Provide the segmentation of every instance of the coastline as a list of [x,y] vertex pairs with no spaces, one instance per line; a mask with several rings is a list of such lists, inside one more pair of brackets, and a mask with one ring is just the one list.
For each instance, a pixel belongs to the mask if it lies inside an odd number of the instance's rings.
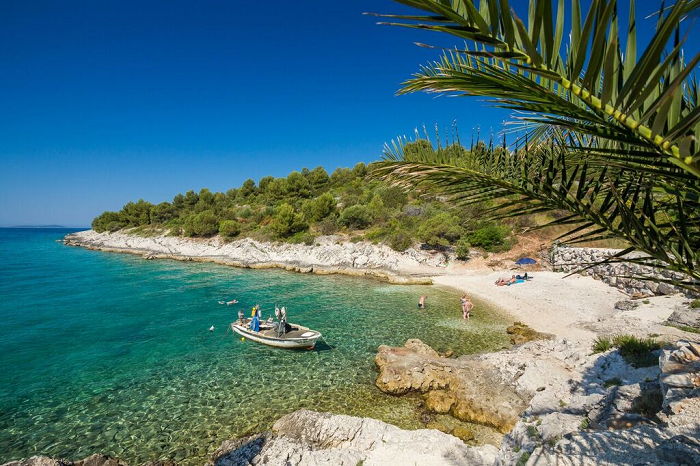
[[190,262],[205,262],[241,268],[258,269],[276,268],[299,273],[334,274],[366,277],[393,284],[412,285],[441,285],[476,297],[499,309],[516,321],[522,322],[538,331],[552,334],[557,337],[588,343],[600,335],[630,333],[641,337],[654,333],[672,339],[687,337],[688,333],[662,323],[688,299],[679,294],[649,297],[633,309],[621,310],[614,308],[617,302],[629,300],[628,296],[618,289],[592,277],[541,270],[531,271],[532,280],[511,286],[495,286],[494,282],[500,277],[523,272],[518,269],[509,269],[505,260],[498,271],[477,261],[455,264],[453,258],[443,253],[410,248],[404,252],[396,252],[386,246],[363,242],[353,243],[334,236],[318,237],[314,245],[279,243],[264,243],[249,239],[224,242],[217,237],[205,240],[164,236],[143,237],[124,233],[101,233],[88,230],[65,235],[64,244],[98,251],[124,253],[140,256],[147,260],[166,259]]
[[393,284],[416,285],[428,285],[433,283],[432,277],[446,267],[448,258],[442,253],[411,248],[404,252],[396,252],[385,246],[374,245],[366,242],[356,243],[341,241],[335,236],[318,237],[315,245],[276,243],[262,243],[249,238],[225,243],[218,238],[202,240],[163,236],[143,237],[121,233],[98,233],[90,230],[68,234],[63,240],[64,244],[98,251],[124,253],[141,256],[145,259],[166,259],[190,262],[205,262],[241,268],[260,269],[276,268],[301,273],[313,273],[322,275],[337,274],[369,277]]

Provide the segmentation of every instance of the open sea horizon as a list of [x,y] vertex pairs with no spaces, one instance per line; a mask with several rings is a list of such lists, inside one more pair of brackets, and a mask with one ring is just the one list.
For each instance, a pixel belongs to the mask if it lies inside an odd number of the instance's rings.
[[[471,321],[462,321],[457,291],[441,287],[392,285],[365,278],[303,274],[284,271],[239,269],[220,265],[163,260],[145,261],[140,256],[92,251],[56,242],[77,229],[37,228],[0,228],[0,373],[0,463],[36,455],[44,455],[77,460],[97,452],[119,457],[132,464],[169,457],[184,465],[201,464],[224,440],[269,429],[276,419],[299,408],[376,418],[408,429],[423,428],[415,398],[386,396],[373,385],[378,373],[373,361],[378,345],[403,345],[408,338],[418,338],[438,350],[462,354],[499,349],[508,345],[505,316],[478,301]],[[258,302],[266,319],[277,305],[288,307],[290,320],[320,331],[332,348],[320,342],[314,351],[292,351],[269,348],[225,333],[240,309],[247,313]],[[416,302],[421,294],[428,294],[427,311],[417,310]],[[238,299],[238,306],[219,305],[220,300]]]

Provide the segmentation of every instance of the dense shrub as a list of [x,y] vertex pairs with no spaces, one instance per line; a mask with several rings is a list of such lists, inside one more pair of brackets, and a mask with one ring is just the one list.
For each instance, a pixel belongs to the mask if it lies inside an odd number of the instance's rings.
[[419,226],[417,234],[419,240],[433,247],[443,247],[448,245],[460,237],[462,233],[462,229],[456,217],[450,213],[444,212],[436,215],[426,220]]
[[389,236],[388,241],[389,246],[395,251],[402,252],[406,250],[413,245],[413,241],[411,237],[407,232],[401,231],[396,231]]
[[308,201],[305,205],[305,213],[309,221],[320,221],[337,212],[337,202],[334,196],[329,193],[325,193],[315,199]]
[[318,232],[322,235],[332,235],[338,232],[339,226],[336,219],[332,217],[329,217],[316,223],[316,228]]
[[241,228],[240,224],[234,220],[225,220],[219,223],[219,234],[225,237],[230,238],[234,237],[240,234]]
[[377,194],[380,196],[385,207],[390,209],[399,208],[403,207],[407,202],[408,198],[405,192],[398,187],[392,186],[388,186],[377,190]]
[[467,239],[471,244],[473,246],[482,248],[487,251],[493,251],[498,246],[503,245],[509,232],[507,227],[492,223],[488,223],[479,227],[468,235]]
[[362,205],[353,205],[343,210],[339,218],[339,223],[349,228],[357,229],[361,229],[365,228],[371,224],[373,219],[371,213],[367,207]]
[[455,249],[455,253],[457,258],[461,260],[465,260],[469,258],[470,254],[471,245],[468,241],[464,239],[460,239],[456,244]]
[[191,217],[192,219],[192,230],[195,235],[200,236],[210,236],[216,234],[219,229],[219,223],[215,214],[210,211],[203,211]]

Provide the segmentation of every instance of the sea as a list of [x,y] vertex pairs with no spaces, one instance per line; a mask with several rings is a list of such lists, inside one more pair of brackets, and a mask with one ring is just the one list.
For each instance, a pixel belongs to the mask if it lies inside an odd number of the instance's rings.
[[[379,345],[403,345],[408,338],[418,338],[440,351],[450,350],[459,355],[507,347],[506,317],[478,300],[471,321],[462,320],[458,293],[450,289],[431,286],[392,285],[369,279],[337,275],[325,276],[274,270],[247,270],[212,264],[143,259],[134,255],[93,251],[61,244],[60,240],[74,229],[0,229],[0,463],[36,455],[45,455],[76,460],[97,452],[119,457],[132,464],[169,457],[184,465],[201,464],[225,440],[269,429],[277,418],[301,408],[375,418],[409,429],[423,428],[418,397],[394,397],[382,393],[373,385],[378,373],[374,360]],[[275,305],[288,307],[289,320],[321,331],[325,340],[313,350],[290,351],[267,347],[241,338],[227,330],[240,310],[248,315],[255,304],[260,304],[264,319],[273,313]],[[417,309],[417,301],[422,294],[428,295],[426,310]],[[234,305],[219,304],[234,299],[240,302]]]

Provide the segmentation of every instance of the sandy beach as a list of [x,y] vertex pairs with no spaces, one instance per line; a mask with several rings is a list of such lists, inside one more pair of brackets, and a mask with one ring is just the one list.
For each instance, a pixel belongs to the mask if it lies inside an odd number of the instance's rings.
[[553,334],[559,337],[583,342],[592,340],[599,334],[633,333],[642,337],[653,333],[677,338],[688,334],[677,329],[662,325],[675,308],[688,300],[683,295],[659,296],[638,300],[639,306],[631,311],[614,309],[617,302],[630,299],[623,292],[590,277],[577,275],[566,277],[565,273],[546,271],[531,272],[533,279],[509,286],[496,286],[495,281],[500,277],[509,277],[513,274],[523,272],[507,270],[499,271],[465,268],[452,270],[449,275],[437,275],[432,277],[434,284],[449,286],[488,302],[512,315],[514,319],[523,322],[539,331]]

